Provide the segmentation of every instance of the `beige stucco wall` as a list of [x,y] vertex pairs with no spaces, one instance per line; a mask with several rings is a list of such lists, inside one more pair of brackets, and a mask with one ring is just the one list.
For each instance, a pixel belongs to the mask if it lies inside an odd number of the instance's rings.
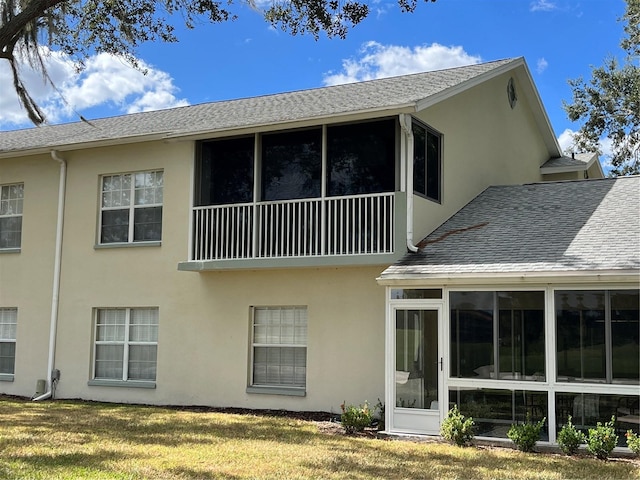
[[0,160],[0,185],[24,183],[23,219],[21,251],[17,253],[0,253],[0,308],[18,308],[16,340],[16,355],[14,382],[0,382],[0,393],[31,396],[35,392],[36,380],[46,376],[49,338],[49,321],[51,314],[52,285],[54,258],[55,232],[59,178],[59,165],[47,155],[12,160]]
[[[64,243],[55,367],[62,371],[56,397],[156,404],[206,405],[277,409],[338,411],[341,401],[359,403],[369,400],[372,404],[384,396],[384,289],[374,281],[383,267],[301,269],[196,273],[177,271],[177,263],[187,259],[190,187],[193,143],[185,142],[113,147],[64,154],[68,164]],[[2,274],[2,305],[19,306],[19,320],[17,372],[13,383],[0,382],[0,392],[28,396],[34,395],[36,379],[46,376],[52,273],[58,164],[47,158],[33,164],[46,188],[37,187],[22,167],[16,178],[25,181],[25,222],[22,254],[0,256],[2,271],[23,272],[24,280]],[[298,397],[246,393],[249,359],[250,307],[264,305],[307,305],[309,321],[307,396]],[[98,307],[143,307],[159,307],[158,375],[155,389],[89,386],[92,358],[93,312]],[[150,247],[96,248],[100,175],[145,170],[164,169],[163,245]],[[44,222],[32,218],[34,210],[43,209]],[[3,179],[10,173],[3,163]],[[33,160],[16,162],[28,167]],[[28,324],[23,318],[38,317]]]
[[[414,242],[420,240],[490,185],[507,185],[542,181],[539,166],[549,159],[549,152],[545,147],[525,96],[520,94],[514,109],[510,107],[506,92],[510,73],[486,82],[426,109],[417,115],[421,120],[443,134],[443,147],[442,200],[441,204],[415,196],[414,214]],[[516,91],[523,91],[516,78]]]

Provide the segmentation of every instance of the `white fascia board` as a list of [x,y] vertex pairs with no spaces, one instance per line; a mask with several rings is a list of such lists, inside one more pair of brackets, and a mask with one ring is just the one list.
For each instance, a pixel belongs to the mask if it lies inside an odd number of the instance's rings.
[[440,274],[420,275],[416,274],[396,275],[392,277],[378,277],[376,280],[379,285],[388,286],[441,286],[469,284],[479,285],[508,284],[587,284],[611,283],[628,284],[636,284],[640,289],[640,270],[614,270],[602,271],[579,271],[545,272],[497,273]]

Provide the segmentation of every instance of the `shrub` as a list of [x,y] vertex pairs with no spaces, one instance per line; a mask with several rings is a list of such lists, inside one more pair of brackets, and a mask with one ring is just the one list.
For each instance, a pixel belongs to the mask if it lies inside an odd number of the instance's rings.
[[603,423],[599,422],[597,423],[596,428],[589,429],[587,439],[587,451],[599,459],[606,460],[617,444],[618,438],[616,434],[614,425],[616,417],[612,416],[611,421]]
[[640,436],[639,436],[631,430],[629,430],[625,433],[628,448],[636,455],[640,455]]
[[544,418],[538,422],[532,422],[528,413],[525,422],[522,424],[516,424],[512,425],[507,434],[508,438],[516,445],[517,449],[524,452],[528,452],[532,451],[535,445],[540,438],[540,434],[547,418]]
[[374,408],[377,413],[378,414],[374,417],[377,419],[377,427],[379,431],[381,431],[385,430],[385,405],[379,398],[377,403]]
[[585,443],[585,437],[584,433],[577,429],[575,427],[572,423],[572,417],[569,415],[567,424],[564,425],[558,434],[557,441],[562,452],[567,455],[572,455],[576,453],[581,444]]
[[342,411],[341,422],[348,434],[352,434],[357,432],[361,432],[367,427],[371,425],[373,419],[373,415],[367,401],[362,405],[358,406],[341,404]]
[[466,418],[460,412],[457,405],[455,405],[449,411],[441,426],[440,433],[443,438],[458,446],[468,446],[472,441],[474,433],[473,432],[475,424],[472,418]]

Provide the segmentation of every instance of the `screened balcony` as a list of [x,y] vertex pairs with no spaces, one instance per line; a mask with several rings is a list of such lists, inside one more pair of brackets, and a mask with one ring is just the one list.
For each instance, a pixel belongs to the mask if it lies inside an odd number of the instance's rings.
[[239,262],[243,260],[333,258],[393,254],[397,243],[398,195],[397,189],[398,151],[398,123],[396,117],[381,120],[315,127],[288,131],[202,141],[198,143],[196,162],[191,251],[188,262]]

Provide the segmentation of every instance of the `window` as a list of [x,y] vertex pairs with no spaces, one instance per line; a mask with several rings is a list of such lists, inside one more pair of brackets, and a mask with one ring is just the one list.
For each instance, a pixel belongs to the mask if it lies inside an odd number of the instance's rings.
[[327,184],[328,195],[333,196],[368,194],[394,191],[395,183],[396,123],[393,118],[388,120],[333,126],[327,127],[327,169],[329,177]]
[[162,231],[163,171],[149,171],[127,174],[108,175],[102,178],[102,190],[100,240],[100,244],[160,241]]
[[322,129],[317,129],[275,134],[266,134],[262,136],[262,200],[267,201],[321,197],[322,161]]
[[0,375],[13,375],[15,366],[16,331],[17,329],[17,308],[0,308]]
[[257,307],[253,309],[252,340],[253,359],[252,372],[252,386],[267,386],[305,388],[306,384],[307,319],[307,307]]
[[156,370],[158,327],[158,308],[114,308],[112,309],[98,309],[96,313],[94,379],[101,380],[126,381],[156,381]]
[[0,249],[16,249],[21,247],[22,221],[24,190],[24,184],[0,185]]
[[640,323],[640,290],[595,290],[593,291],[555,291],[557,342],[557,372],[559,381],[635,384],[640,383],[640,352],[639,345]]
[[209,141],[200,143],[200,152],[199,165],[200,177],[198,182],[196,204],[200,206],[244,203],[253,202],[254,178],[254,136],[241,138]]
[[519,292],[454,292],[450,293],[451,317],[451,376],[462,378],[486,378],[508,380],[523,380],[540,381],[545,380],[544,317],[544,291],[521,291]]
[[441,135],[434,130],[414,120],[413,125],[414,147],[414,165],[413,169],[414,183],[414,192],[425,197],[439,202],[441,199]]

